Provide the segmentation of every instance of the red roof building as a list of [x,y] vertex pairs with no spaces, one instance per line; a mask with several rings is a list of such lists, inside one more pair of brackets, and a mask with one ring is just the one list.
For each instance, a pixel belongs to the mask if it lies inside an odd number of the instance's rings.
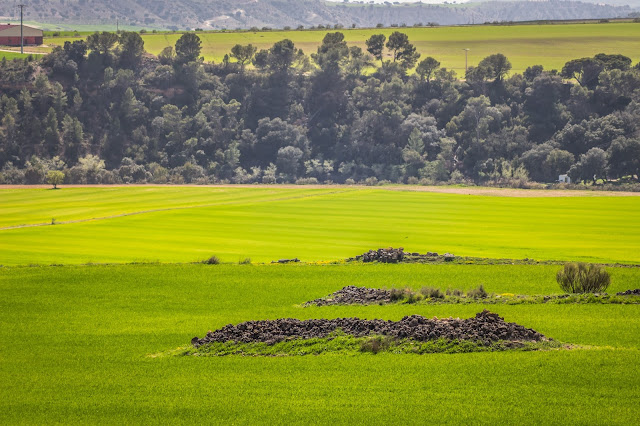
[[[9,46],[21,46],[21,32],[20,25],[4,24],[0,24],[0,45]],[[23,26],[23,31],[24,45],[43,45],[43,31],[34,27]]]

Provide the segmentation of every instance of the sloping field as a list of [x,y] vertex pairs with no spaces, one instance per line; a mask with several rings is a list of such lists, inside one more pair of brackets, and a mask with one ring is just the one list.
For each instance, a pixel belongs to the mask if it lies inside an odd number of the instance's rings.
[[256,187],[245,188],[218,187],[129,187],[42,189],[4,189],[0,194],[0,260],[5,265],[45,264],[74,264],[92,262],[194,262],[216,255],[228,263],[249,257],[255,262],[297,257],[304,261],[338,260],[353,256],[371,248],[401,246],[411,251],[451,252],[461,256],[550,260],[578,260],[600,262],[640,263],[640,197],[501,197],[341,187],[310,188]]
[[[640,398],[640,307],[636,305],[409,305],[302,308],[296,304],[331,293],[346,284],[377,286],[393,285],[419,288],[423,285],[471,287],[482,281],[490,292],[537,293],[558,292],[552,280],[558,266],[398,265],[217,265],[128,265],[124,266],[42,267],[0,268],[0,424],[442,424],[486,423],[553,424],[636,424],[640,412],[635,402]],[[398,319],[408,315],[469,318],[486,307],[510,320],[580,348],[542,352],[499,352],[417,355],[373,354],[272,357],[200,357],[150,356],[188,345],[191,338],[224,325],[249,320],[293,317],[302,319],[348,317]],[[615,268],[611,291],[638,286],[637,269]]]
[[[604,53],[612,54],[617,53],[629,56],[636,62],[640,59],[637,46],[640,41],[640,23],[607,23],[600,24],[524,25],[502,26],[480,26],[429,28],[363,29],[343,30],[347,43],[365,48],[365,40],[374,34],[384,33],[388,36],[393,31],[399,30],[406,33],[423,57],[432,56],[439,60],[443,67],[456,70],[461,76],[464,72],[465,58],[462,49],[469,48],[469,65],[475,65],[486,56],[500,52],[508,57],[513,65],[513,72],[521,72],[531,65],[542,65],[547,69],[560,69],[569,60]],[[289,38],[307,54],[314,53],[327,31],[272,31],[268,32],[232,32],[198,33],[203,43],[203,55],[206,60],[220,62],[234,44],[252,44],[260,48],[268,48],[278,41]],[[157,55],[164,47],[173,46],[181,34],[143,34],[146,50]],[[73,38],[45,38],[45,45],[62,45]]]

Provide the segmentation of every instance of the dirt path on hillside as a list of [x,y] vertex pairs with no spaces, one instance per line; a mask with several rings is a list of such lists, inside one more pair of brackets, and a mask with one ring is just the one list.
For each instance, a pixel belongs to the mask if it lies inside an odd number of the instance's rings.
[[[147,184],[134,184],[130,185],[62,185],[59,189],[70,188],[97,188],[142,187],[150,188],[157,187],[177,188],[182,187],[221,188],[260,188],[283,189],[336,189],[340,190],[353,189],[372,189],[393,191],[424,192],[469,195],[511,197],[527,198],[532,197],[640,197],[640,192],[610,191],[566,190],[521,189],[482,187],[421,186],[396,185],[382,186],[342,185],[300,185],[288,184],[266,185],[239,184],[213,185],[169,185]],[[51,185],[0,185],[0,190],[5,189],[50,189]]]

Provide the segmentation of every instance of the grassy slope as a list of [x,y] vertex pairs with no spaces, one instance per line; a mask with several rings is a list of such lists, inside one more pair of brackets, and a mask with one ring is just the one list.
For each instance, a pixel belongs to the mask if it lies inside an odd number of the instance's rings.
[[306,261],[342,259],[376,247],[402,246],[412,251],[449,251],[459,255],[471,256],[640,263],[640,197],[511,198],[393,191],[382,189],[355,189],[344,187],[321,189],[293,188],[185,188],[121,187],[95,189],[77,188],[55,191],[40,189],[2,190],[0,200],[0,226],[57,221],[76,220],[156,209],[179,208],[105,220],[60,225],[1,230],[0,259],[4,265],[29,264],[150,261],[187,262],[205,259],[214,254],[231,263],[246,256],[263,263],[283,257],[298,257]]
[[[550,279],[557,266],[509,266],[335,265],[331,266],[267,265],[263,266],[141,265],[135,266],[0,268],[0,423],[244,423],[323,423],[416,424],[477,422],[492,423],[583,423],[633,424],[640,414],[636,402],[640,396],[638,363],[640,359],[640,306],[570,305],[491,306],[501,315],[563,341],[600,347],[590,350],[525,353],[487,353],[448,355],[375,355],[271,358],[150,358],[146,355],[186,345],[190,338],[230,322],[290,316],[301,318],[351,316],[398,319],[407,314],[469,317],[484,308],[480,305],[299,308],[295,304],[333,292],[346,284],[421,286],[426,283],[444,288],[453,277],[458,285],[471,288],[482,278],[491,292],[537,293],[558,291]],[[638,272],[630,269],[615,269],[613,290],[638,286]]]
[[[568,60],[593,55],[601,52],[625,54],[637,62],[640,58],[636,47],[640,39],[640,23],[610,23],[606,24],[587,24],[453,27],[431,28],[367,29],[343,30],[348,42],[365,48],[364,41],[374,34],[383,33],[388,36],[392,31],[399,30],[406,33],[423,57],[432,56],[439,60],[443,66],[463,73],[465,64],[463,48],[470,48],[469,65],[476,65],[482,58],[495,53],[504,53],[513,64],[513,71],[520,72],[532,65],[541,64],[548,69],[560,69]],[[203,55],[206,60],[220,61],[233,45],[251,43],[261,48],[271,47],[275,42],[288,38],[308,54],[314,53],[327,31],[272,31],[274,32],[203,33],[199,34],[203,41]],[[181,34],[144,34],[146,50],[157,55],[165,46],[173,46]],[[48,44],[61,45],[74,38],[53,38],[44,40]]]

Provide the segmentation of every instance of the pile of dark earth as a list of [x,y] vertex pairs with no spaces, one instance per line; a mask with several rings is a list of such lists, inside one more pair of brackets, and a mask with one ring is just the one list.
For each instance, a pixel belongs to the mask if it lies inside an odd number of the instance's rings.
[[272,264],[275,263],[285,264],[290,263],[298,263],[301,261],[297,258],[292,258],[294,259],[282,259],[271,261]]
[[384,263],[414,262],[427,260],[434,261],[443,260],[448,262],[452,261],[456,258],[453,254],[447,253],[440,255],[435,252],[427,252],[426,254],[422,254],[415,252],[405,252],[403,247],[397,249],[391,248],[382,248],[375,250],[371,250],[361,255],[347,259],[347,261],[377,262]]
[[640,296],[640,289],[636,289],[632,290],[629,290],[622,292],[617,293],[616,295],[621,296]]
[[354,304],[360,304],[364,305],[369,304],[382,304],[391,303],[392,299],[392,295],[390,290],[351,286],[347,286],[333,293],[325,298],[321,298],[310,301],[303,304],[304,307],[315,306],[343,305]]
[[[482,303],[487,304],[513,304],[518,302],[529,303],[553,303],[572,298],[572,303],[594,303],[598,301],[605,303],[612,298],[608,293],[596,293],[594,294],[565,294],[540,296],[536,295],[513,295],[509,296],[489,294],[484,297],[476,297],[463,295],[435,297],[426,297],[421,303],[438,304]],[[396,298],[391,290],[351,286],[347,286],[325,297],[305,302],[302,307],[342,305],[363,305],[400,303],[404,302],[404,297]],[[617,296],[640,296],[640,289],[616,293]],[[634,301],[632,297],[628,303],[640,303],[640,301]],[[420,297],[420,293],[416,293]]]
[[418,315],[406,316],[400,321],[383,320],[379,319],[367,320],[356,318],[320,319],[301,320],[288,318],[282,319],[244,322],[237,325],[230,324],[215,331],[209,331],[204,338],[193,337],[191,344],[197,348],[203,345],[218,342],[227,342],[246,343],[261,342],[271,345],[279,342],[297,339],[328,338],[338,330],[355,337],[363,337],[373,335],[388,336],[399,339],[411,339],[421,342],[440,339],[472,341],[487,346],[499,341],[522,342],[535,342],[552,340],[535,331],[514,323],[508,323],[496,314],[484,310],[471,319],[429,319]]

